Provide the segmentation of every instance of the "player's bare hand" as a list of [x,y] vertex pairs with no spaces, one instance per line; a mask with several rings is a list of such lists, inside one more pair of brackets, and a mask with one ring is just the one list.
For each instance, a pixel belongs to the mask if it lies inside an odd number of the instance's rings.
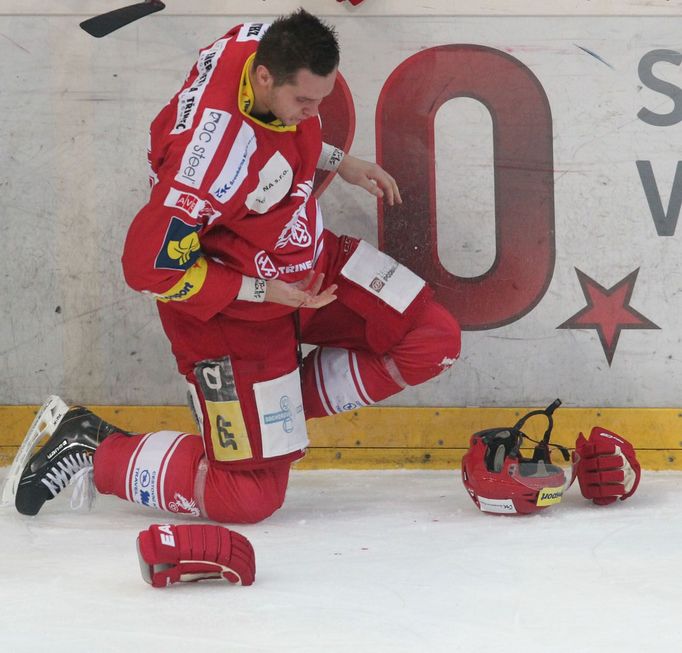
[[330,303],[336,299],[337,284],[333,284],[322,290],[324,282],[324,273],[316,275],[314,271],[310,271],[302,281],[287,283],[276,279],[267,281],[265,300],[271,302],[293,307],[318,309]]
[[401,204],[402,202],[397,184],[394,178],[390,175],[378,164],[369,162],[350,155],[346,153],[338,168],[338,173],[346,182],[363,187],[369,192],[379,198],[385,198],[388,204],[392,206],[396,203]]

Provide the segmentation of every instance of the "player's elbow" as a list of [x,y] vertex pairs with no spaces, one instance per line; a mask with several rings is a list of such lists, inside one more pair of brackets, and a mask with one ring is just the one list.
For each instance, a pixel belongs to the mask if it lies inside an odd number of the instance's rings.
[[129,238],[126,242],[121,259],[121,264],[124,278],[127,285],[135,291],[142,292],[162,293],[175,283],[173,278],[169,278],[154,267],[153,261],[148,260],[148,256],[140,248],[139,244],[134,242]]
[[143,273],[141,267],[137,261],[125,251],[121,260],[123,274],[126,284],[131,288],[139,292],[149,291],[151,290],[149,280]]

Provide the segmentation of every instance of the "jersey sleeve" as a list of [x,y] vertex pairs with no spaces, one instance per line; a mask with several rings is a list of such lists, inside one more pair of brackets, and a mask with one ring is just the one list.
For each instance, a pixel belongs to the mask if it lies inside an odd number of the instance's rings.
[[135,290],[153,295],[160,302],[177,302],[182,310],[202,320],[210,319],[235,299],[241,286],[242,275],[202,252],[200,231],[204,222],[214,210],[210,202],[199,194],[183,189],[181,185],[161,181],[154,186],[148,203],[138,212],[128,231],[122,258],[124,277],[129,286]]
[[[219,313],[237,298],[242,284],[242,274],[236,269],[221,262],[223,258],[216,250],[216,227],[228,228],[245,213],[243,183],[246,179],[250,158],[257,146],[253,129],[243,123],[236,108],[237,93],[248,48],[254,49],[256,45],[245,46],[251,27],[239,25],[202,51],[181,89],[162,110],[151,124],[149,155],[153,187],[149,201],[134,218],[127,235],[122,260],[125,281],[135,290],[152,294],[158,301],[174,303],[178,309],[205,321]],[[239,47],[246,50],[233,49],[243,31],[244,36]],[[228,88],[235,88],[234,95],[225,93]],[[208,253],[202,247],[202,233]]]

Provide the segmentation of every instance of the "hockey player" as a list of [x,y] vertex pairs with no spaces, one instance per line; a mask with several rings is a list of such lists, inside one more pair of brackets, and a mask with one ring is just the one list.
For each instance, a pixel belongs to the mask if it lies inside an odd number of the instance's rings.
[[[302,10],[273,22],[238,25],[203,51],[181,89],[152,123],[149,156],[153,182],[150,199],[132,222],[125,245],[122,268],[130,287],[154,297],[181,374],[185,376],[201,435],[164,431],[132,435],[122,432],[81,407],[65,413],[51,404],[37,421],[53,421],[54,433],[42,450],[27,463],[18,485],[15,504],[20,513],[35,514],[76,476],[93,466],[96,490],[162,510],[191,514],[226,523],[257,523],[283,504],[291,464],[303,456],[308,442],[304,420],[364,407],[433,377],[450,367],[460,352],[460,330],[454,318],[432,299],[432,292],[422,279],[366,242],[325,230],[320,208],[312,192],[316,169],[335,170],[347,182],[359,185],[389,204],[402,201],[394,179],[379,166],[356,158],[322,142],[318,105],[333,89],[340,57],[334,29]],[[300,341],[316,347],[300,362]]]

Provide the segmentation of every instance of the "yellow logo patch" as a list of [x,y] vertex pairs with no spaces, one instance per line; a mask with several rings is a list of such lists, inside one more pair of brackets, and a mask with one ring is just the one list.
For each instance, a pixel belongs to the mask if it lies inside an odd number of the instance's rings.
[[188,224],[178,217],[172,217],[162,244],[155,261],[155,269],[187,270],[201,255],[199,235],[200,226],[196,223]]
[[538,506],[547,506],[559,503],[562,499],[564,489],[562,486],[556,487],[543,488],[540,490],[536,504]]
[[155,296],[160,302],[179,301],[185,301],[199,292],[204,284],[207,275],[208,267],[205,257],[200,257],[187,271],[176,284],[163,294],[156,294]]
[[206,401],[206,406],[211,425],[211,440],[215,459],[219,461],[228,461],[245,460],[253,457],[247,431],[239,402],[235,401],[214,402]]
[[195,231],[183,237],[181,240],[171,240],[167,246],[167,253],[170,259],[177,260],[182,267],[188,263],[192,254],[200,250],[200,244],[198,235]]

